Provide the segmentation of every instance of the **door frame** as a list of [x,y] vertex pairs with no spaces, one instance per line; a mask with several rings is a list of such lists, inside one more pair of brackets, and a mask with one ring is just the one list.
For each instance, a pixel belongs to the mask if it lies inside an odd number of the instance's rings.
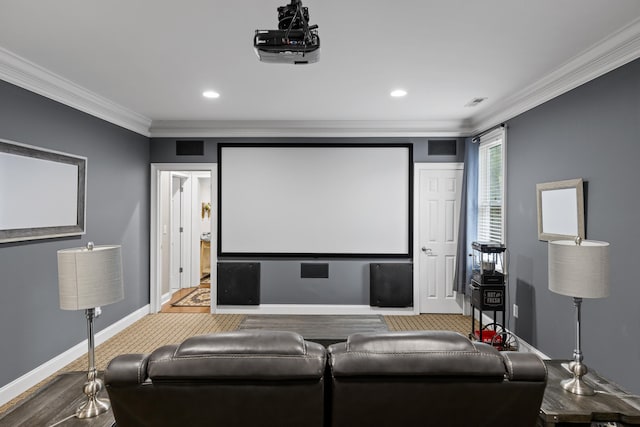
[[[160,311],[162,305],[161,298],[161,288],[162,284],[160,279],[162,276],[161,249],[159,236],[162,235],[160,216],[161,215],[160,172],[165,171],[207,171],[211,173],[211,193],[212,209],[217,206],[217,163],[152,163],[150,166],[151,173],[150,216],[150,248],[149,313],[156,313]],[[211,243],[212,247],[217,247],[217,229],[212,222],[211,231]],[[210,252],[211,259],[210,260],[211,266],[216,265],[217,260],[216,251],[212,250]],[[211,310],[212,314],[215,310],[214,298],[212,298]],[[212,282],[212,290],[214,285]]]
[[[413,294],[414,308],[414,314],[420,315],[420,292],[421,288],[419,279],[420,275],[420,265],[419,261],[420,253],[420,226],[419,222],[420,218],[420,172],[427,170],[464,170],[464,162],[443,162],[439,163],[421,162],[416,162],[413,169],[414,171],[414,189],[413,216],[414,220],[413,229],[413,262],[414,266],[413,271],[414,295]],[[464,298],[459,293],[458,297],[461,310],[461,314],[464,310]]]

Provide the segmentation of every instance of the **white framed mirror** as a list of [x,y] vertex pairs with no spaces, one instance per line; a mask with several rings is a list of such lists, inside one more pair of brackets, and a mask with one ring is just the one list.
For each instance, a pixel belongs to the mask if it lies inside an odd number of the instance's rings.
[[583,179],[579,178],[568,180],[536,184],[537,198],[538,228],[538,239],[543,241],[562,240],[574,240],[577,236],[585,240]]

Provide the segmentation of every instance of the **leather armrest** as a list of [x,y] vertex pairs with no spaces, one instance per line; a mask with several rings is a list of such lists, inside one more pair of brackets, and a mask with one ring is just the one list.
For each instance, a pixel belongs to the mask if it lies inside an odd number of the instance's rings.
[[142,384],[147,378],[147,368],[149,356],[144,354],[126,354],[117,356],[109,362],[105,372],[105,385],[110,386],[128,385],[137,384]]
[[542,360],[534,353],[513,352],[501,352],[507,371],[507,378],[511,381],[546,381],[547,375],[547,371],[546,366]]

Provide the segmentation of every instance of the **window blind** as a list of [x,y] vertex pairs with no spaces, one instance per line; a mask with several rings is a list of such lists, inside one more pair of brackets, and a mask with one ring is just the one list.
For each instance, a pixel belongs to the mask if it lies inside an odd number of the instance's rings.
[[478,180],[478,240],[485,242],[495,242],[504,243],[504,151],[503,147],[504,133],[500,130],[497,135],[491,135],[481,141],[479,149]]

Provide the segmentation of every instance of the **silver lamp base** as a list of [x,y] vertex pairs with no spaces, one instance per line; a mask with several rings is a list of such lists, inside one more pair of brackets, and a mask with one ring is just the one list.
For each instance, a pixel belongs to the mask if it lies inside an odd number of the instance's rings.
[[579,362],[573,361],[568,364],[567,368],[573,375],[574,377],[561,381],[562,388],[574,394],[588,396],[596,395],[595,389],[586,382],[582,377],[587,374],[588,371],[587,366]]
[[76,418],[82,419],[91,418],[95,417],[108,411],[110,407],[110,403],[107,399],[95,398],[89,398],[84,404],[80,406],[75,414]]
[[91,418],[95,417],[108,411],[110,407],[110,402],[106,399],[98,398],[98,394],[104,389],[104,382],[99,378],[95,365],[95,348],[94,341],[93,322],[95,315],[95,308],[89,308],[85,310],[87,322],[88,344],[88,359],[89,365],[87,375],[87,380],[83,387],[83,393],[87,396],[87,400],[77,409],[75,417],[80,419]]
[[83,390],[88,399],[77,409],[75,416],[80,419],[92,418],[108,411],[110,407],[110,403],[108,399],[100,398],[97,397],[98,393],[103,389],[103,381],[96,377],[97,373],[95,370],[88,372],[88,380],[84,385]]

